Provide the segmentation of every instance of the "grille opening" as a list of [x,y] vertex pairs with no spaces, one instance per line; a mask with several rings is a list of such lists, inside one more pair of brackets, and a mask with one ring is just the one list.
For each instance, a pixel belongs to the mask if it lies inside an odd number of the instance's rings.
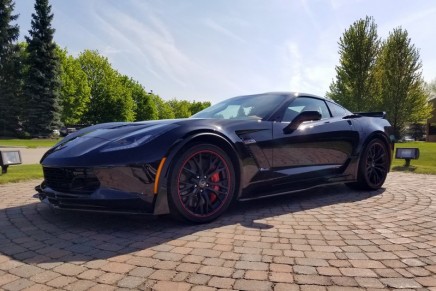
[[99,181],[95,175],[92,169],[84,168],[60,168],[44,167],[43,169],[45,181],[48,187],[49,187],[56,191],[75,194],[81,194],[86,195],[90,194],[96,190],[100,185]]

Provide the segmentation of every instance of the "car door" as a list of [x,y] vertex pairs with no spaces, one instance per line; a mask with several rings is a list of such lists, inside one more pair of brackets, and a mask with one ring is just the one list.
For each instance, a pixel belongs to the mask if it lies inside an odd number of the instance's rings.
[[[289,104],[285,110],[281,122],[275,122],[273,126],[273,155],[272,170],[277,178],[275,182],[275,186],[301,189],[310,187],[336,176],[340,176],[349,161],[354,149],[358,142],[359,135],[354,129],[350,120],[344,119],[340,116],[333,116],[326,103],[323,99],[311,97],[298,97]],[[304,121],[294,130],[286,130],[297,115],[305,111],[318,111],[321,115],[321,120]]]

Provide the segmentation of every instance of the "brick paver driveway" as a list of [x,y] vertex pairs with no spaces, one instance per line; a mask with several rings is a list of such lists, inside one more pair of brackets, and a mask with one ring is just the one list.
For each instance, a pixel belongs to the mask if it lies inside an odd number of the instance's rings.
[[325,187],[303,193],[236,205],[222,217],[213,223],[205,225],[186,225],[164,217],[154,218],[134,216],[57,212],[31,198],[36,181],[0,186],[0,289],[11,290],[31,289],[104,290],[124,288],[168,290],[204,290],[227,289],[254,290],[326,290],[393,289],[399,288],[436,290],[436,176],[391,173],[383,190],[375,192],[352,192],[344,186]]

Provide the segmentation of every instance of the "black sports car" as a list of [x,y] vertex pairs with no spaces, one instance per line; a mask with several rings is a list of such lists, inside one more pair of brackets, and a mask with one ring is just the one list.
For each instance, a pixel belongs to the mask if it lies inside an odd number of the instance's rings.
[[41,160],[44,173],[44,182],[37,188],[39,199],[61,209],[159,214],[171,213],[184,219],[195,222],[208,222],[222,214],[233,200],[247,200],[293,192],[327,184],[344,183],[354,188],[374,190],[382,186],[390,167],[392,144],[390,138],[391,127],[384,113],[352,113],[332,101],[308,94],[288,93],[267,93],[231,98],[208,108],[186,119],[182,119],[136,122],[117,122],[100,124],[82,129],[69,135],[48,151]]

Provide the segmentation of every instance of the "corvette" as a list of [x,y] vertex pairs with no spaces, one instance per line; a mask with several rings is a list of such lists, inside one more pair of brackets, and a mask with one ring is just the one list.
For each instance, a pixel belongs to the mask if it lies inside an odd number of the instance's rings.
[[209,222],[221,215],[235,199],[240,201],[290,193],[328,184],[344,183],[354,189],[375,190],[382,187],[390,167],[392,154],[391,127],[383,112],[363,113],[352,113],[330,100],[312,95],[299,93],[266,93],[254,95],[235,97],[216,104],[186,119],[163,120],[138,122],[116,122],[94,125],[71,133],[44,154],[41,160],[45,179],[36,189],[38,198],[56,208],[72,210],[156,214],[171,214],[179,218],[197,223]]

